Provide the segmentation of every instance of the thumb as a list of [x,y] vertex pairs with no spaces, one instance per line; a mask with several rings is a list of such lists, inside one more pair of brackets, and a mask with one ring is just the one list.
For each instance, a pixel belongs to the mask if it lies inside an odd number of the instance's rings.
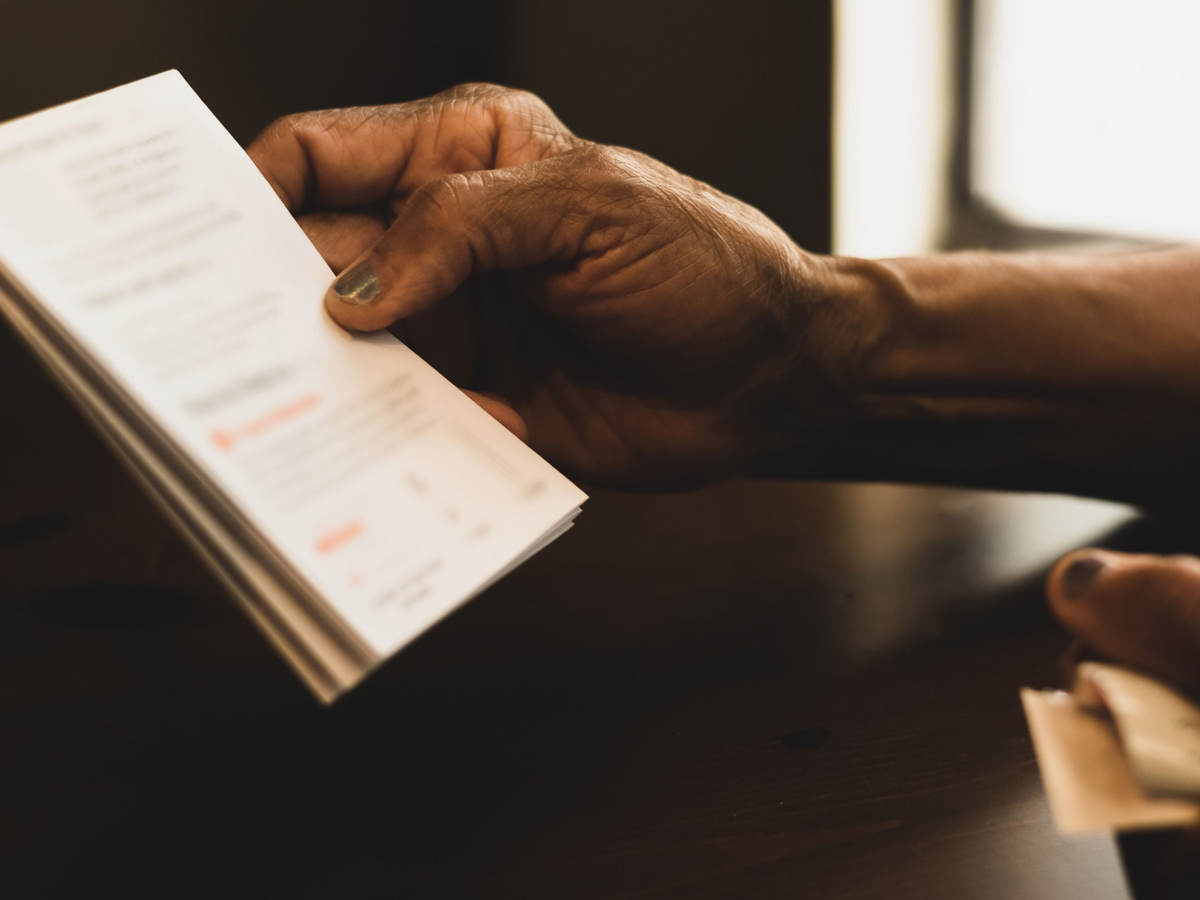
[[380,239],[337,278],[325,296],[326,309],[337,322],[353,330],[378,330],[445,299],[472,274],[497,269],[523,268],[575,257],[590,225],[583,206],[589,203],[589,192],[566,176],[567,157],[562,156],[521,166],[446,176],[426,183],[405,201],[393,223]]
[[1062,622],[1095,650],[1118,661],[1145,671],[1200,696],[1200,560],[1190,557],[1161,557],[1082,549],[1066,556],[1055,565],[1047,580],[1047,593],[1053,611]]

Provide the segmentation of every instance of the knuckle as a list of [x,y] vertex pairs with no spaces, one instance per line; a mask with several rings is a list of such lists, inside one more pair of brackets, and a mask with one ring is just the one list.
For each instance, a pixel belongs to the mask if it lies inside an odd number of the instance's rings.
[[636,200],[648,208],[662,206],[669,192],[656,172],[643,164],[640,154],[620,147],[590,143],[573,152],[572,167],[581,179],[592,185],[598,195],[614,200]]
[[423,184],[413,195],[410,201],[423,217],[446,219],[454,218],[461,212],[466,203],[467,197],[473,185],[473,175],[465,173],[454,173],[437,178]]
[[454,86],[436,95],[434,99],[449,103],[463,103],[501,106],[511,102],[513,97],[521,92],[517,90],[500,85],[486,82],[466,82]]
[[655,193],[661,192],[672,180],[668,174],[670,170],[643,154],[623,147],[593,143],[589,143],[578,149],[580,165],[610,181],[628,184],[646,192]]
[[329,109],[288,114],[272,121],[260,135],[259,140],[269,142],[292,139],[303,140],[329,130],[338,117],[346,114],[349,110]]
[[440,106],[465,106],[482,108],[494,116],[522,126],[533,132],[567,136],[568,131],[541,97],[527,90],[483,82],[461,83],[431,98]]
[[255,142],[272,142],[296,132],[303,120],[310,113],[294,113],[279,117],[270,122],[259,134]]
[[595,143],[590,143],[580,147],[576,154],[576,159],[581,167],[596,174],[622,179],[629,174],[629,162],[621,148]]
[[528,90],[484,82],[463,83],[451,89],[449,93],[457,99],[468,99],[497,106],[518,109],[535,108],[548,111],[549,107],[539,96]]
[[523,112],[534,117],[553,117],[550,107],[540,96],[528,90],[505,88],[503,96],[499,98],[499,102],[511,109]]

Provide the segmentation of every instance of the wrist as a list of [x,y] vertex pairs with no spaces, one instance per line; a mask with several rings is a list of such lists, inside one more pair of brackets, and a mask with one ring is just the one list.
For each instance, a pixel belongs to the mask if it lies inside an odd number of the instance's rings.
[[844,416],[830,427],[798,416],[792,420],[792,444],[756,468],[760,474],[964,484],[1142,498],[1178,488],[1200,442],[1200,424],[1180,411],[1194,409],[1200,392],[1195,315],[1187,300],[1200,272],[1200,256],[1191,250],[1108,257],[1058,257],[968,253],[879,261],[829,257],[821,261],[823,292],[808,330],[800,357],[819,361]]
[[918,308],[911,286],[900,271],[890,261],[850,257],[827,257],[829,301],[825,321],[819,322],[812,336],[823,343],[824,363],[847,423],[852,426],[866,425],[877,419],[892,417],[885,408],[907,362],[917,354]]
[[754,474],[820,475],[819,461],[834,455],[850,434],[882,414],[879,399],[893,359],[905,356],[903,323],[912,317],[912,307],[901,278],[886,265],[875,260],[801,253],[794,266],[788,303],[788,329],[766,404],[757,419],[767,423],[748,467]]

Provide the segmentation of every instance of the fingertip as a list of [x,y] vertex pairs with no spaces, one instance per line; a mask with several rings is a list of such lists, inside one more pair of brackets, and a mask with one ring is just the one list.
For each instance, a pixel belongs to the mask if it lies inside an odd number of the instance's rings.
[[1061,558],[1054,566],[1048,578],[1048,588],[1051,593],[1065,601],[1076,601],[1084,596],[1094,581],[1110,563],[1112,556],[1094,548],[1086,548],[1074,551]]
[[385,228],[383,221],[377,216],[370,213],[325,211],[304,214],[297,217],[298,224],[329,266],[337,273],[347,269],[378,241]]
[[1093,548],[1085,548],[1068,553],[1054,565],[1046,579],[1046,592],[1052,611],[1067,624],[1072,624],[1078,619],[1081,609],[1089,594],[1106,571],[1119,564],[1122,555]]
[[1083,549],[1067,555],[1055,565],[1047,580],[1047,594],[1052,610],[1067,628],[1091,648],[1109,658],[1194,690],[1200,683],[1200,566],[1194,558],[1169,558]]
[[280,200],[289,211],[294,211],[296,208],[296,203],[286,189],[274,178],[270,175],[260,166],[260,171],[264,178]]
[[299,147],[281,146],[278,140],[279,129],[273,124],[258,135],[245,151],[248,156],[283,204],[293,213],[298,212],[305,203],[304,186],[308,161]]
[[376,268],[369,259],[360,259],[341,272],[330,287],[329,292],[345,303],[354,306],[370,306],[376,303],[383,291],[383,285]]
[[529,443],[529,429],[522,416],[506,401],[496,395],[483,393],[464,389],[464,393],[485,411],[516,436],[525,443]]
[[376,331],[390,326],[397,318],[383,302],[383,284],[375,267],[368,258],[356,262],[340,273],[327,290],[324,299],[324,305],[329,314],[337,323],[350,330],[359,331]]
[[380,317],[377,312],[371,309],[348,303],[339,297],[331,288],[324,296],[324,307],[331,318],[339,325],[348,330],[366,332],[380,330],[389,326],[393,322],[385,317]]

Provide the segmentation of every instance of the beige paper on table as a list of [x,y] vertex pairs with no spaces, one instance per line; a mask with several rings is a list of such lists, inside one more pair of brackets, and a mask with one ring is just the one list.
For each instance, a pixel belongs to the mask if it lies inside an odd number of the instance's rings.
[[1200,826],[1200,709],[1167,687],[1143,675],[1109,665],[1085,663],[1078,668],[1074,693],[1022,689],[1021,696],[1042,777],[1057,827],[1066,835],[1101,830]]

